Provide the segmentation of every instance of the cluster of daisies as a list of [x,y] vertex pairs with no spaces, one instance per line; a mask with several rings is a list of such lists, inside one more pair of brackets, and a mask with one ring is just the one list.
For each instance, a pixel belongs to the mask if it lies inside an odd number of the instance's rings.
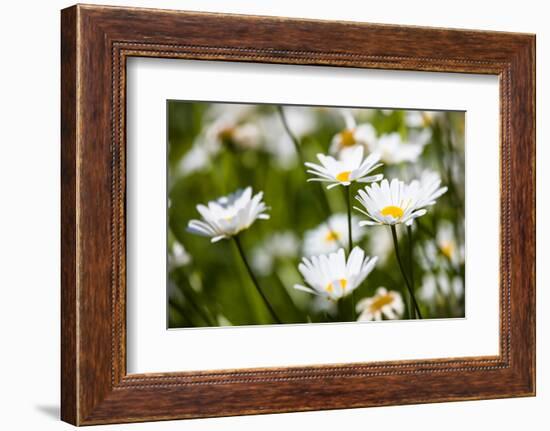
[[[334,214],[317,228],[306,233],[303,243],[304,256],[297,268],[305,283],[293,285],[296,290],[303,291],[334,303],[349,295],[354,295],[354,291],[363,284],[380,259],[376,256],[370,256],[357,244],[363,237],[366,229],[379,229],[375,226],[388,226],[393,236],[396,256],[399,262],[404,282],[408,289],[390,290],[382,286],[377,288],[373,296],[354,299],[354,317],[362,321],[400,318],[405,310],[404,297],[411,308],[410,318],[422,317],[419,310],[414,311],[417,302],[410,284],[412,280],[401,265],[396,228],[399,224],[411,229],[416,219],[424,215],[440,196],[447,192],[447,187],[442,187],[439,175],[433,172],[424,172],[419,178],[407,183],[397,178],[387,179],[376,171],[395,154],[411,159],[418,156],[418,152],[429,137],[419,136],[415,138],[418,145],[407,145],[407,151],[400,153],[391,149],[401,143],[398,133],[377,137],[370,124],[356,125],[352,116],[345,116],[347,126],[333,138],[329,150],[330,154],[317,154],[318,163],[305,162],[306,173],[310,175],[307,181],[324,183],[328,190],[343,186],[349,198],[354,183],[359,187],[353,200],[348,198],[347,213]],[[269,220],[269,208],[263,200],[263,192],[253,193],[252,187],[247,187],[196,208],[202,219],[188,221],[188,232],[211,238],[212,243],[225,239],[235,239],[253,281],[267,303],[266,297],[257,283],[239,243],[239,234],[253,225],[255,220]],[[295,239],[282,237],[276,240],[289,248],[295,248]],[[261,259],[261,249],[259,263],[269,268],[270,262]],[[230,133],[247,135],[246,130],[235,130]],[[424,117],[416,121],[429,121]]]

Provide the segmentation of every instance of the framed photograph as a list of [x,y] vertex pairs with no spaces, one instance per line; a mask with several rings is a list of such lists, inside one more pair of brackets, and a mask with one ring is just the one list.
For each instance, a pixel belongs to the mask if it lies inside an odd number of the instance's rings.
[[79,5],[62,10],[62,385],[61,416],[68,423],[82,425],[528,396],[535,395],[535,36],[521,34]]

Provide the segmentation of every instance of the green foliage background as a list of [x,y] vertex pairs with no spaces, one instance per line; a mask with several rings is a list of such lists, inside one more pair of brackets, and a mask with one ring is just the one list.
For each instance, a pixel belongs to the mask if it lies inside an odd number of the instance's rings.
[[[172,254],[176,243],[183,245],[190,258],[190,262],[168,266],[169,298],[168,320],[170,328],[262,324],[272,323],[269,313],[251,282],[231,240],[225,240],[212,244],[209,239],[186,232],[188,220],[200,218],[195,206],[251,185],[254,192],[264,191],[264,200],[270,208],[270,220],[258,220],[240,236],[249,261],[254,249],[276,231],[292,231],[301,241],[306,231],[320,225],[329,215],[321,203],[326,197],[332,213],[346,211],[344,187],[327,190],[318,183],[306,183],[307,175],[297,157],[290,167],[279,166],[272,153],[261,146],[251,149],[241,148],[228,141],[210,155],[206,166],[190,173],[181,170],[181,162],[194,145],[200,145],[199,138],[214,120],[208,116],[213,104],[197,102],[168,101],[168,225],[168,256]],[[416,290],[420,289],[427,273],[459,277],[464,284],[464,263],[453,264],[437,244],[436,237],[439,226],[445,220],[454,226],[456,248],[464,246],[464,112],[445,112],[420,127],[430,129],[431,137],[417,162],[385,165],[377,171],[389,179],[396,177],[408,181],[419,176],[422,169],[427,168],[437,171],[449,189],[419,222],[413,233],[413,260]],[[332,314],[315,307],[315,296],[292,289],[295,283],[304,283],[297,269],[302,254],[299,250],[297,256],[275,259],[272,272],[258,277],[263,290],[284,323],[352,321],[350,297],[341,300]],[[312,111],[316,122],[313,130],[299,138],[304,160],[317,162],[315,155],[320,152],[327,154],[332,137],[342,130],[344,124],[335,107],[322,109],[303,107]],[[366,120],[374,126],[378,134],[398,132],[406,142],[413,129],[406,124],[406,110],[355,109],[354,114],[359,124]],[[394,256],[391,252],[383,264],[379,264],[356,291],[356,300],[373,295],[378,286],[405,293],[404,285]],[[419,301],[424,317],[464,317],[464,296],[451,292],[444,293],[440,285],[432,301]],[[247,121],[278,115],[277,107],[269,105],[256,105],[248,115]],[[370,255],[369,244],[372,229],[382,229],[390,236],[389,227],[366,227],[366,235],[359,245]],[[431,262],[425,255],[429,243],[437,252]],[[406,235],[400,235],[402,249],[406,249]],[[353,184],[353,196],[359,186]],[[419,263],[428,260],[428,267]]]

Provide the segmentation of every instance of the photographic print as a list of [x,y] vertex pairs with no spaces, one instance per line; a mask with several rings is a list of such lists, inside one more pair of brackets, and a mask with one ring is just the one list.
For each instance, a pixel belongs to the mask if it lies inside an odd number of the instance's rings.
[[465,317],[465,191],[464,112],[419,110],[196,102],[171,100],[167,102],[168,162],[167,230],[168,328],[181,328],[276,324],[299,324]]

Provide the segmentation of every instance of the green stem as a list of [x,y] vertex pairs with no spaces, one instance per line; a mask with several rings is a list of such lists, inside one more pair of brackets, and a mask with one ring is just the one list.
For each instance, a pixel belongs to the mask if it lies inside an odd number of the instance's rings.
[[[348,259],[350,253],[353,248],[352,231],[351,205],[351,185],[345,187],[346,189],[347,216],[348,226]],[[351,294],[352,316],[353,320],[356,321],[355,297],[355,291],[352,291]]]
[[352,230],[351,205],[351,185],[346,187],[346,196],[347,210],[348,232],[348,253],[351,253],[352,247],[353,249]]
[[[299,139],[291,130],[282,106],[277,106],[276,108],[282,123],[283,127],[294,145],[301,167],[303,168],[305,160],[302,151]],[[318,198],[314,198],[315,205],[319,206],[321,211],[325,213],[326,217],[329,217],[331,214],[331,210],[326,193],[326,189],[319,182],[318,193]],[[303,170],[302,171],[305,176],[305,171]]]
[[187,295],[186,298],[187,300],[203,320],[210,326],[217,326],[217,325],[206,313],[199,305],[191,296],[192,295]]
[[265,304],[271,315],[276,322],[280,324],[282,322],[277,315],[268,300],[261,288],[248,262],[240,241],[238,235],[234,235],[233,238],[243,262],[254,286],[262,298]]
[[[418,304],[416,300],[412,286],[407,276],[400,256],[397,235],[395,225],[390,225],[394,246],[395,252],[399,267],[407,288],[409,292],[410,298],[413,304],[417,314],[420,319],[422,319],[422,315],[419,308]],[[411,318],[415,319],[417,317],[413,314]]]
[[299,139],[294,135],[290,129],[287,119],[282,106],[276,106],[277,111],[281,119],[281,121],[286,132],[289,136],[293,143],[297,154],[300,160],[300,163],[303,167],[304,161],[303,156],[301,150]]
[[[409,275],[409,279],[412,285],[414,286],[414,281],[413,258],[413,254],[412,231],[412,226],[407,226],[408,252],[408,257]],[[415,312],[414,311],[412,307],[412,300],[410,303],[410,313],[411,315]]]

